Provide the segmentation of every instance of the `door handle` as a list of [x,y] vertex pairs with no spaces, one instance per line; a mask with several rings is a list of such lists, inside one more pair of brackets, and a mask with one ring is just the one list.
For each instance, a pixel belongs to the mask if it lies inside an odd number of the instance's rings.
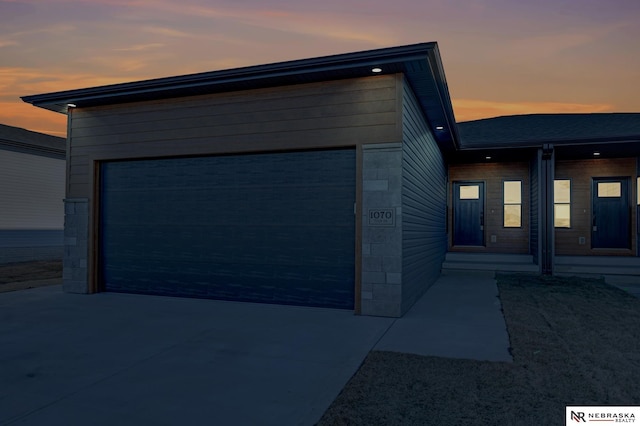
[[592,227],[593,231],[597,231],[596,219],[596,215],[593,215],[592,222]]

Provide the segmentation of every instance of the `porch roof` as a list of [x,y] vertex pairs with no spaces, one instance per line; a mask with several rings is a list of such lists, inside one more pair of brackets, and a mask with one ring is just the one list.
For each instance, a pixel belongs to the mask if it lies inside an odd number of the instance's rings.
[[632,156],[640,156],[640,113],[594,113],[592,114],[537,114],[506,116],[458,123],[462,153],[464,158],[473,153],[490,155],[508,151],[513,155],[518,151],[529,150],[541,147],[546,144],[553,144],[559,157],[585,158],[592,157],[596,151],[601,157]]

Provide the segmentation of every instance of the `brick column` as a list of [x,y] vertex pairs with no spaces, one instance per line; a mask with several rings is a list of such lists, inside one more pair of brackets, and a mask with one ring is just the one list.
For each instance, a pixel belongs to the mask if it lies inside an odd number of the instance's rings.
[[65,199],[65,217],[64,240],[63,275],[63,288],[65,292],[74,293],[89,293],[88,278],[88,228],[89,218],[88,199],[84,198],[79,199]]
[[402,230],[401,207],[402,167],[402,143],[392,144],[372,144],[363,146],[363,157],[362,262],[362,287],[361,300],[362,314],[367,315],[397,317],[401,316],[402,274]]

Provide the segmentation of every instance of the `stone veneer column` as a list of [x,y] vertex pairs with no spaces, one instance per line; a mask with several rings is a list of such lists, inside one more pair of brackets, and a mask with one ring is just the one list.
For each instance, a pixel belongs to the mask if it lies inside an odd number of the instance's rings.
[[89,293],[88,278],[88,228],[89,218],[88,199],[84,198],[78,198],[76,199],[65,199],[65,217],[64,240],[63,273],[63,288],[65,292],[74,293]]
[[361,314],[366,315],[397,317],[401,316],[402,274],[402,230],[401,207],[402,167],[402,143],[392,144],[372,144],[363,146],[362,225],[362,275]]

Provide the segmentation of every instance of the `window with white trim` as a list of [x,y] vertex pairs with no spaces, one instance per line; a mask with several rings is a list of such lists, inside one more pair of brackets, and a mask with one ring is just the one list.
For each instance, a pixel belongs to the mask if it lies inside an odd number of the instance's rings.
[[571,181],[567,179],[560,179],[558,180],[554,180],[554,226],[557,228],[571,228]]
[[522,182],[518,180],[519,181],[503,181],[503,198],[504,206],[503,227],[522,227]]

